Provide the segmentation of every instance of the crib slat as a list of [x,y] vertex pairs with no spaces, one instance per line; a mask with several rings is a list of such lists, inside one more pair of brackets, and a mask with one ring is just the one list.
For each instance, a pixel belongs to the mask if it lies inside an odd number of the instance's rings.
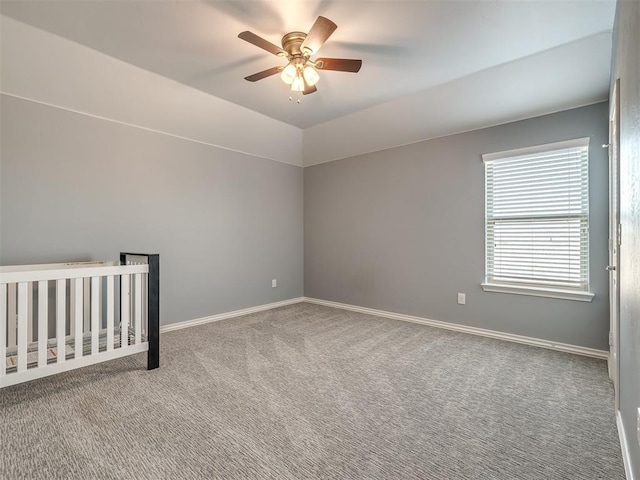
[[91,309],[90,292],[91,278],[88,277],[83,279],[83,283],[84,293],[83,300],[84,304],[83,315],[84,322],[83,323],[83,330],[85,333],[90,331],[91,327],[90,320],[90,307]]
[[75,307],[76,301],[76,297],[75,280],[70,278],[69,287],[69,294],[68,292],[69,300],[69,328],[68,332],[69,336],[74,335],[75,329],[75,325],[76,311]]
[[122,275],[120,280],[121,284],[121,296],[120,303],[121,311],[120,346],[123,347],[128,346],[128,335],[130,311],[131,306],[130,297],[131,294],[130,289],[130,275]]
[[66,353],[65,343],[66,303],[66,279],[58,279],[56,282],[56,337],[57,359],[57,363],[61,363],[65,361]]
[[135,344],[137,345],[141,344],[142,323],[142,274],[134,274],[134,298],[135,302],[134,309],[135,340]]
[[28,343],[32,343],[34,339],[33,330],[33,322],[34,318],[33,311],[33,283],[28,281],[27,288],[27,333]]
[[107,278],[107,307],[106,305],[107,313],[107,343],[106,350],[110,351],[114,349],[114,276],[110,274]]
[[100,277],[92,277],[91,280],[91,354],[94,355],[99,352],[99,332],[100,328],[99,323],[100,306],[99,302],[101,285],[100,281]]
[[28,295],[27,291],[29,286],[27,282],[22,282],[18,284],[18,302],[17,306],[18,314],[17,350],[17,372],[23,372],[27,370],[27,366],[28,324],[28,311],[29,307],[28,302]]
[[73,280],[75,288],[75,330],[74,334],[75,340],[75,358],[81,358],[83,355],[83,323],[82,319],[83,313],[83,303],[84,299],[83,284],[83,278],[77,278]]
[[38,367],[44,367],[47,363],[47,351],[48,329],[48,281],[39,281],[38,284]]
[[7,284],[0,284],[0,376],[4,376],[6,372],[6,343],[7,313]]
[[8,284],[8,315],[7,319],[8,323],[8,329],[7,333],[8,347],[15,347],[16,343],[17,325],[16,326],[17,315],[16,300],[17,290],[15,282]]

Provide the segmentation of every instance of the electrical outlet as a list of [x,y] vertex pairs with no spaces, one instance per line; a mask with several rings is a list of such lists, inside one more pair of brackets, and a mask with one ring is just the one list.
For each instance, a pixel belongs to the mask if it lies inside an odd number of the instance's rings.
[[462,305],[466,304],[466,294],[464,293],[458,293],[457,303]]
[[272,288],[276,288],[277,286],[277,279],[272,279]]

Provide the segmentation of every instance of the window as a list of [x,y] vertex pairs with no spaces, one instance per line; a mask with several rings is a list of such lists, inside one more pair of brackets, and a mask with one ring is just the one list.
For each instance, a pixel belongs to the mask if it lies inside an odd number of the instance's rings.
[[505,152],[483,155],[485,166],[485,282],[481,285],[485,291],[492,291],[589,301],[594,297],[589,291],[588,138],[580,139]]

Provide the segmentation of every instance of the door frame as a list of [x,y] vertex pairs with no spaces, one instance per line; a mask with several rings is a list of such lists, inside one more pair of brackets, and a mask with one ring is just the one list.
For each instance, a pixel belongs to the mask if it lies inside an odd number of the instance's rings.
[[614,84],[609,116],[609,142],[608,146],[609,162],[609,242],[608,247],[609,261],[608,266],[609,280],[610,325],[609,342],[610,348],[608,361],[609,375],[614,384],[615,398],[615,408],[619,411],[619,342],[620,338],[619,331],[620,293],[619,289],[620,281],[620,259],[621,237],[620,210],[620,120],[620,91],[619,84],[621,80],[617,79]]

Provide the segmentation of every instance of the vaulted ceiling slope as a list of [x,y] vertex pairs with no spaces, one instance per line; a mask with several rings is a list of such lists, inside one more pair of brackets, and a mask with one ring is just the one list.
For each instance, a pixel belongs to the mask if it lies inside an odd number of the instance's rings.
[[[0,4],[2,14],[230,102],[304,130],[304,158],[306,165],[359,153],[509,121],[601,101],[607,98],[615,0],[588,0],[362,1],[328,0],[136,1],[104,0],[99,2],[19,0],[3,0]],[[238,33],[247,29],[278,45],[283,34],[293,30],[307,31],[319,14],[332,19],[339,27],[322,48],[322,57],[361,58],[364,64],[358,74],[322,71],[317,93],[303,97],[301,105],[288,101],[288,88],[277,75],[252,84],[242,79],[246,76],[284,62],[237,38]],[[328,139],[334,139],[333,151],[318,150]]]

